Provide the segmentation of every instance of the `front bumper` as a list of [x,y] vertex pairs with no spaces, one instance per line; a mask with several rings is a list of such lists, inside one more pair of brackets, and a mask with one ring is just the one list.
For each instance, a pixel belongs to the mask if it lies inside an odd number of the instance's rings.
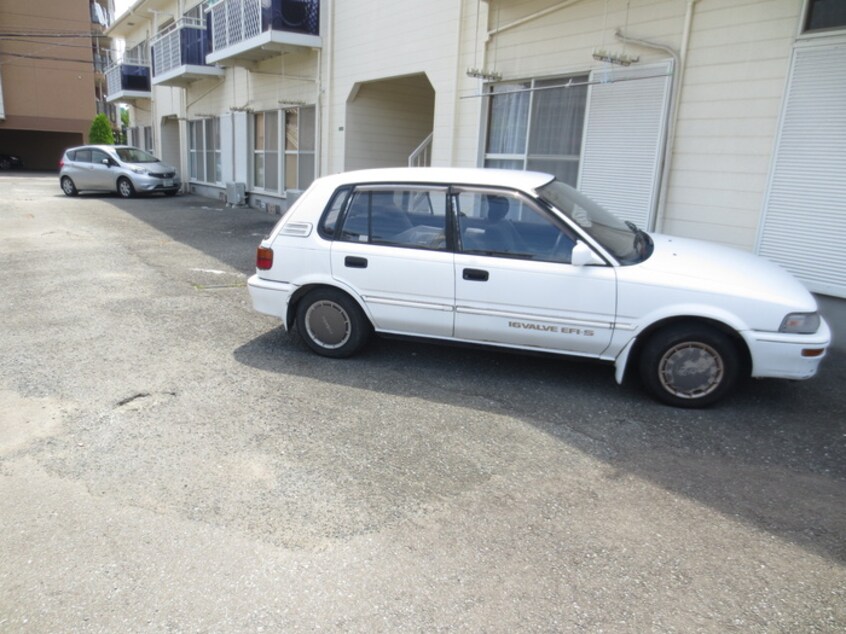
[[[814,377],[831,341],[831,332],[828,323],[823,319],[817,332],[811,335],[804,335],[750,331],[742,333],[747,343],[752,359],[751,377],[761,378],[765,377],[802,380]],[[815,356],[807,356],[811,350]]]
[[167,179],[151,176],[134,174],[132,177],[133,184],[137,192],[147,193],[171,191],[178,191],[181,186],[181,180],[177,177]]

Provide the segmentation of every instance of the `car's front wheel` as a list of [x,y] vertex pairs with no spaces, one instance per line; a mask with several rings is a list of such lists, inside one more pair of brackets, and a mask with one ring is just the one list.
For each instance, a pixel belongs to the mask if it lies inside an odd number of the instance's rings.
[[696,408],[709,406],[728,395],[734,388],[739,380],[741,369],[741,357],[733,341],[725,334],[706,325],[687,325],[679,324],[659,331],[646,342],[640,357],[640,371],[642,380],[648,391],[660,401],[677,407]]
[[329,288],[322,288],[311,291],[301,299],[297,307],[297,329],[300,336],[313,351],[323,356],[339,358],[351,356],[360,350],[367,341],[371,329],[369,321],[355,301],[343,292]]
[[74,183],[70,177],[65,176],[61,178],[60,186],[62,190],[65,195],[70,197],[78,195],[78,191]]
[[135,194],[135,189],[131,181],[127,177],[123,177],[118,180],[117,185],[117,191],[119,195],[123,198],[132,198]]

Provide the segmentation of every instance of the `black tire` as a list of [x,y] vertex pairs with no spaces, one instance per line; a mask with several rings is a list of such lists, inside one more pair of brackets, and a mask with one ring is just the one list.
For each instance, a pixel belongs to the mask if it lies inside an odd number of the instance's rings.
[[171,197],[175,196],[177,194],[178,190],[168,190],[164,192],[166,196]]
[[673,406],[687,408],[697,408],[706,407],[726,397],[737,385],[741,371],[741,357],[733,341],[725,334],[713,328],[700,324],[684,325],[679,324],[657,332],[646,343],[640,355],[640,374],[645,387],[656,399]]
[[12,166],[11,161],[7,158],[3,157],[5,158],[0,158],[0,170],[10,170]]
[[125,177],[120,177],[117,182],[117,193],[123,198],[131,198],[135,196],[135,189],[132,183],[129,179]]
[[66,196],[72,197],[78,195],[78,191],[75,185],[70,177],[66,176],[62,177],[60,182],[61,188],[63,192]]
[[353,355],[365,345],[371,332],[371,325],[358,304],[346,294],[338,290],[329,288],[320,288],[310,292],[298,302],[296,319],[298,334],[310,349],[320,355],[335,358],[345,358]]

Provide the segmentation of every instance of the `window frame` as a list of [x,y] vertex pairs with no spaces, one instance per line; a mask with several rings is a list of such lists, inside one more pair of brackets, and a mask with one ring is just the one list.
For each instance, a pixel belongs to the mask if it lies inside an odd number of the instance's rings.
[[[587,117],[589,97],[587,87],[590,82],[590,73],[586,71],[548,77],[541,77],[488,84],[486,96],[488,102],[484,112],[485,119],[481,165],[485,167],[498,167],[506,169],[516,169],[506,165],[489,164],[493,162],[519,162],[522,170],[530,170],[531,161],[550,161],[574,164],[575,182],[571,183],[574,187],[577,183],[582,159],[585,124]],[[578,152],[574,154],[544,154],[533,152],[530,146],[534,128],[540,113],[535,112],[535,96],[538,92],[581,87],[585,87],[583,96],[580,102],[582,111],[579,133],[573,137],[578,141]],[[490,152],[494,102],[496,98],[522,93],[528,93],[528,102],[525,109],[526,117],[524,136],[522,140],[522,152]],[[495,91],[513,85],[514,90]],[[508,126],[521,126],[520,122]],[[567,86],[571,81],[573,86]]]
[[[188,121],[188,170],[190,182],[214,184],[220,184],[222,180],[220,117],[206,117]],[[209,137],[209,127],[211,127],[211,140],[214,147],[209,149],[208,145]],[[196,132],[199,128],[199,138],[202,147],[196,147],[197,138]],[[209,154],[213,157],[213,166],[209,165]],[[202,165],[202,179],[199,169]],[[208,178],[211,173],[213,179]]]

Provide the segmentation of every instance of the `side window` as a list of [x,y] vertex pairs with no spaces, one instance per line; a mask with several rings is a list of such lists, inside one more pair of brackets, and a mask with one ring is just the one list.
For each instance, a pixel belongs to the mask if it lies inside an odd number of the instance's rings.
[[446,250],[446,188],[396,185],[357,188],[351,198],[341,232],[337,235],[341,240],[403,247],[442,250]]
[[458,219],[461,252],[555,262],[570,262],[572,249],[576,240],[571,232],[562,228],[543,210],[531,201],[516,194],[492,190],[482,191],[461,190],[454,195],[454,203]]
[[325,238],[330,239],[335,237],[338,219],[346,201],[350,190],[349,188],[341,188],[335,192],[318,226],[319,233]]
[[76,151],[74,160],[78,162],[82,162],[91,163],[91,155],[92,153],[90,149],[82,149]]
[[109,159],[108,155],[104,152],[100,150],[91,150],[91,162],[97,164],[102,165],[103,160],[107,160]]

